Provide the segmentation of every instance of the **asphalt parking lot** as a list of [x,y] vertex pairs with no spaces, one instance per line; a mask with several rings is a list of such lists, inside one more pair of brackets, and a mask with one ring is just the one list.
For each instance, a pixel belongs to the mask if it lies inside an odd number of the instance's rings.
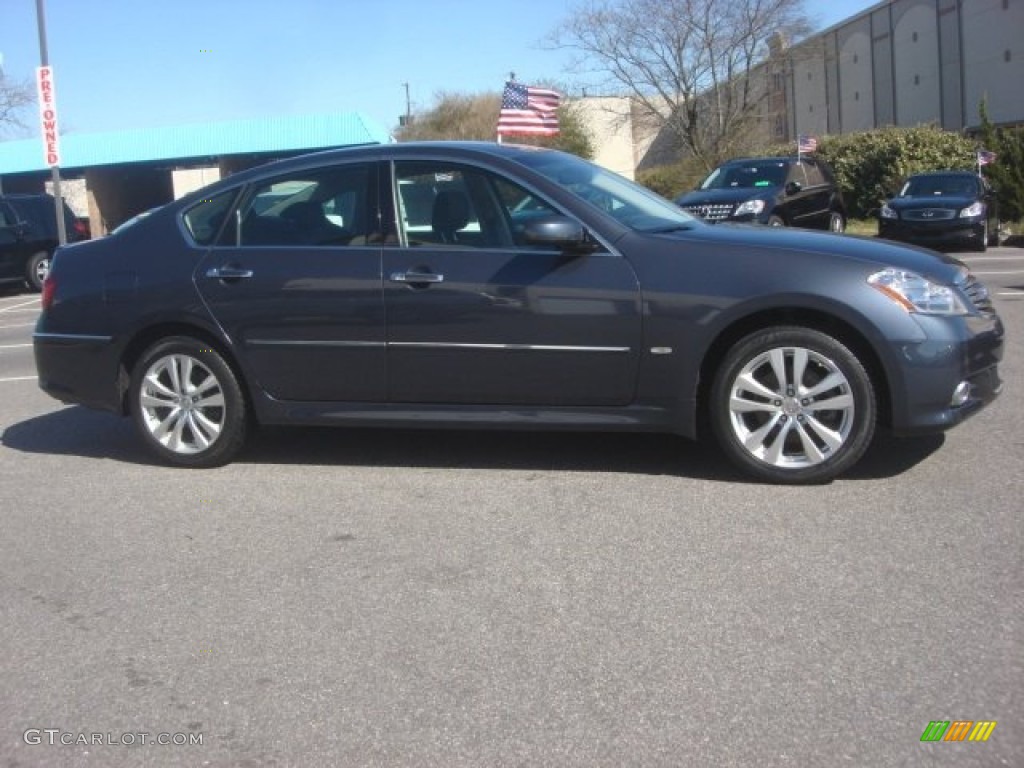
[[[1003,395],[991,408],[945,436],[901,442],[882,436],[853,474],[822,488],[776,488],[743,481],[712,448],[665,436],[279,430],[258,434],[239,461],[216,471],[182,471],[152,464],[127,420],[57,403],[37,390],[30,348],[38,296],[0,295],[0,766],[500,766],[1024,766],[1024,346],[1024,249],[1001,248],[964,258],[990,288],[1008,330]],[[924,729],[934,720],[997,721],[986,743],[921,743]]]

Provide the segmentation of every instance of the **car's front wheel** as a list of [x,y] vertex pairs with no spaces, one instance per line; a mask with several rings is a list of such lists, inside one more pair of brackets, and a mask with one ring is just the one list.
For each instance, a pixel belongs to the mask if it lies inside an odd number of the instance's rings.
[[767,225],[771,227],[782,227],[787,226],[785,222],[780,216],[773,214],[767,220]]
[[244,444],[247,418],[244,397],[235,374],[225,360],[213,347],[194,338],[182,336],[163,339],[148,349],[134,368],[131,383],[131,411],[137,427],[147,445],[163,460],[176,465],[191,467],[215,467],[229,462]]
[[876,399],[872,382],[863,364],[849,348],[829,335],[802,327],[777,327],[760,330],[737,342],[726,355],[712,383],[711,424],[720,446],[736,465],[755,477],[775,483],[815,483],[829,481],[853,466],[862,456],[875,433]]
[[982,223],[982,227],[977,240],[975,243],[974,250],[978,252],[986,252],[989,244],[990,235],[987,221]]

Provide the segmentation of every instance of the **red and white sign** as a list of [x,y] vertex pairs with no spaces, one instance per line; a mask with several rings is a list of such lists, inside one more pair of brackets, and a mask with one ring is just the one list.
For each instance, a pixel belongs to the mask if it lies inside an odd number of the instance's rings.
[[59,138],[53,72],[52,67],[37,67],[37,89],[44,154],[44,162],[51,167],[60,165]]

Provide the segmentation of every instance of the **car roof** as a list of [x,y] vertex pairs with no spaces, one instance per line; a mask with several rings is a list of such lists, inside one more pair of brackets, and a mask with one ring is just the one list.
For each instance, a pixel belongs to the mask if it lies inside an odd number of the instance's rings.
[[940,170],[938,171],[929,171],[912,174],[907,177],[908,179],[922,177],[947,176],[962,176],[974,178],[978,178],[979,175],[974,171],[956,170]]
[[745,164],[755,162],[796,162],[800,160],[806,161],[814,159],[809,157],[783,156],[766,156],[764,157],[749,157],[735,158],[722,163],[722,165]]
[[503,159],[513,161],[528,154],[548,153],[557,154],[557,150],[529,145],[511,144],[500,144],[484,141],[422,141],[384,144],[373,144],[327,150],[304,154],[260,165],[226,177],[203,189],[181,198],[181,201],[190,201],[198,195],[215,193],[251,181],[290,171],[317,167],[335,162],[357,159],[373,160],[385,157],[401,157],[405,155],[422,155],[426,153],[442,156]]

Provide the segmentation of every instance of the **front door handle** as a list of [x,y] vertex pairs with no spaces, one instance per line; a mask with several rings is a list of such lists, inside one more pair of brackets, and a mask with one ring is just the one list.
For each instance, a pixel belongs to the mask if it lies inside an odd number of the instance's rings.
[[253,277],[254,271],[234,266],[226,265],[219,267],[212,267],[206,273],[206,277],[223,280],[234,280]]
[[418,283],[442,283],[445,277],[441,274],[428,272],[410,271],[404,272],[395,272],[390,275],[390,281],[394,282],[409,283],[415,284]]

